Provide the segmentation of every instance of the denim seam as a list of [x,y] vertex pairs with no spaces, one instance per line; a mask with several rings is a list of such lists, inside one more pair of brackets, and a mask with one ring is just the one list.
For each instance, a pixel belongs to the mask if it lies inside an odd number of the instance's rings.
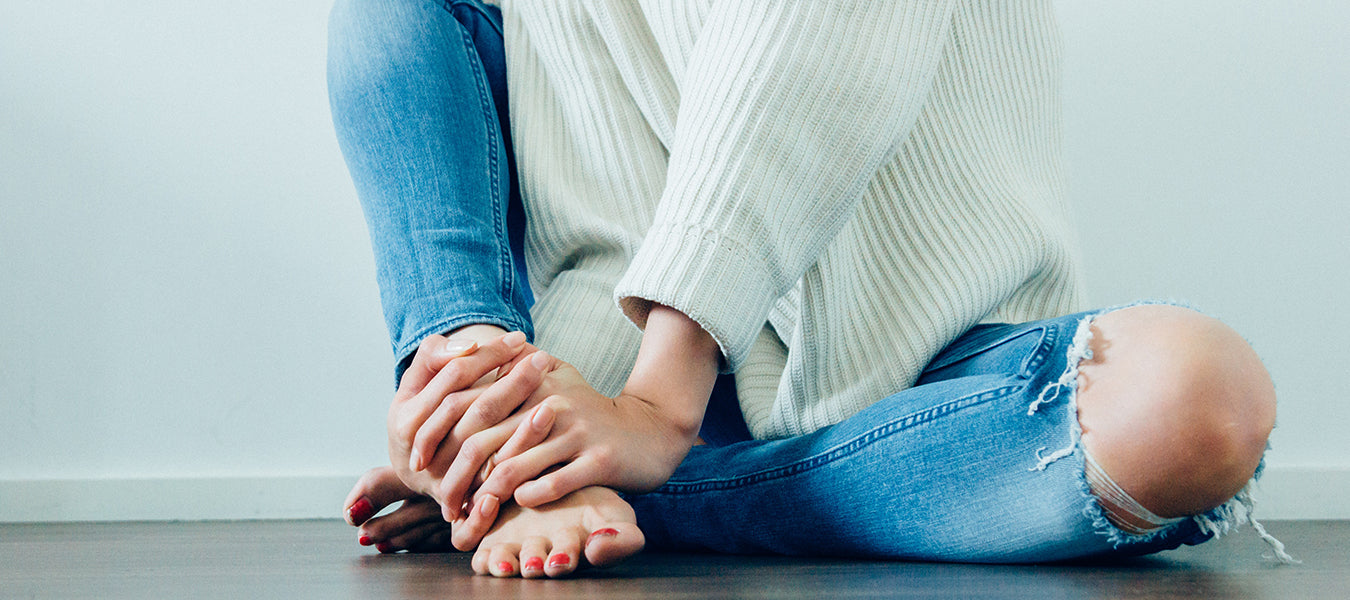
[[[493,232],[497,245],[497,263],[501,285],[500,293],[505,305],[510,306],[517,284],[511,250],[507,236],[504,231],[505,209],[503,200],[499,149],[504,143],[501,138],[500,123],[487,83],[487,78],[471,36],[461,22],[459,29],[466,53],[472,59],[468,62],[475,72],[475,81],[485,124],[486,142],[489,163],[487,177],[490,184],[490,192],[493,214],[499,218],[493,219]],[[492,19],[478,5],[462,2],[443,3],[444,8],[454,16],[450,9],[456,5],[467,6],[480,13],[491,25]]]
[[873,443],[907,429],[933,421],[942,416],[1024,390],[1026,385],[1011,385],[997,388],[961,398],[887,423],[828,451],[790,464],[727,480],[705,481],[684,483],[678,482],[668,482],[653,493],[673,495],[732,489],[796,475],[855,454]]
[[1036,351],[1024,361],[1021,373],[1021,378],[1028,379],[1033,377],[1037,371],[1048,359],[1058,341],[1061,328],[1059,325],[1041,327],[1041,340]]

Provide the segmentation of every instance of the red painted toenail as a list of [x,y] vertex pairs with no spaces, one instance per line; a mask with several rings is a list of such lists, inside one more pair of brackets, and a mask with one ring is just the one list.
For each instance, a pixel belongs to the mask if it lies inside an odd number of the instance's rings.
[[556,554],[551,556],[548,562],[549,566],[554,567],[564,567],[570,564],[570,557],[566,554]]
[[604,528],[595,531],[588,536],[587,544],[588,544],[597,537],[613,537],[619,534],[618,530],[611,528]]
[[525,562],[523,566],[523,570],[542,570],[544,567],[544,560],[540,557],[532,557]]
[[374,543],[371,537],[367,535],[363,535],[358,538],[358,543],[363,546],[369,546]]
[[362,497],[351,506],[348,510],[348,516],[351,523],[355,525],[359,525],[369,519],[373,514],[373,507],[368,499]]
[[510,562],[503,561],[498,564],[498,568],[499,572],[506,574],[510,574],[514,571],[514,567]]
[[376,545],[377,552],[385,553],[389,553],[396,552],[392,545],[387,542],[381,542]]

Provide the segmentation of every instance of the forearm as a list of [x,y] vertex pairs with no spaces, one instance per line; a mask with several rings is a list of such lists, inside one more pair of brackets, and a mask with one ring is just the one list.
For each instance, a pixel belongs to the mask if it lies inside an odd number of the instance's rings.
[[849,223],[879,169],[893,158],[925,107],[948,35],[953,2],[882,2],[858,0],[833,2],[782,2],[748,1],[713,3],[704,28],[688,57],[662,197],[643,242],[614,291],[627,317],[642,325],[647,301],[667,304],[690,315],[714,335],[725,355],[728,371],[742,366],[774,306],[826,252],[836,235]]
[[654,407],[660,416],[672,426],[674,431],[691,444],[697,435],[718,371],[720,349],[711,335],[685,314],[664,305],[654,304],[649,315],[638,356],[631,374],[622,393],[646,401]]

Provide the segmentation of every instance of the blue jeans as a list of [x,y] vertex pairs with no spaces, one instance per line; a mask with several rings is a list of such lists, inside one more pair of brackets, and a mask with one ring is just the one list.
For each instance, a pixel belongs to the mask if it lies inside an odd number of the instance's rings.
[[[1030,323],[976,326],[933,358],[916,386],[881,400],[843,422],[798,438],[752,441],[740,415],[730,377],[718,380],[701,433],[708,444],[694,447],[667,483],[652,493],[628,496],[651,547],[660,548],[997,562],[1048,561],[1103,554],[1144,554],[1210,539],[1197,520],[1185,520],[1148,535],[1131,535],[1111,526],[1087,489],[1071,387],[1065,390],[1063,375],[1075,360],[1075,332],[1093,315],[1085,313]],[[398,373],[423,337],[469,323],[489,323],[529,332],[529,291],[524,282],[520,199],[514,187],[499,12],[476,1],[338,0],[330,20],[330,93],[337,132],[368,220]]]
[[523,260],[524,213],[516,181],[507,110],[505,63],[499,12],[476,1],[343,1],[336,2],[330,17],[328,85],[335,128],[369,226],[385,318],[396,359],[395,383],[423,338],[476,322],[533,333],[528,310],[532,302]]

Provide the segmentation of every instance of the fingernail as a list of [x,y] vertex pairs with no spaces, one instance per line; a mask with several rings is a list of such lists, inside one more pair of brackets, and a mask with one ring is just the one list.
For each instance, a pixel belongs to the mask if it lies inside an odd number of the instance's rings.
[[564,567],[570,564],[570,557],[566,554],[556,554],[551,556],[548,562],[549,566],[554,567]]
[[509,574],[513,572],[514,568],[512,564],[505,561],[503,561],[498,564],[498,572],[505,574]]
[[373,544],[373,539],[367,535],[363,535],[358,538],[359,545],[364,546],[369,546]]
[[614,537],[619,533],[616,529],[610,528],[605,528],[603,529],[597,530],[591,533],[586,542],[588,544],[595,539],[599,537]]
[[523,570],[536,571],[544,569],[544,560],[540,557],[532,557],[525,562],[523,566]]
[[452,339],[447,341],[443,348],[443,353],[455,356],[461,356],[470,353],[477,348],[477,343],[470,340]]
[[547,428],[551,423],[554,417],[553,411],[545,406],[541,405],[536,409],[534,414],[531,418],[531,425],[535,428],[541,430]]
[[486,494],[480,504],[479,511],[482,516],[490,518],[494,517],[499,505],[499,499],[494,495],[490,494]]
[[538,369],[543,370],[547,368],[551,362],[550,357],[547,353],[541,350],[531,355],[529,360],[534,367]]
[[362,523],[371,517],[373,512],[371,502],[363,496],[348,509],[348,519],[351,524],[358,525]]
[[414,472],[420,471],[422,467],[422,461],[420,453],[418,449],[414,447],[410,452],[409,463],[410,470]]
[[516,349],[523,345],[526,341],[526,337],[524,333],[519,331],[513,331],[503,336],[502,341],[509,349]]

